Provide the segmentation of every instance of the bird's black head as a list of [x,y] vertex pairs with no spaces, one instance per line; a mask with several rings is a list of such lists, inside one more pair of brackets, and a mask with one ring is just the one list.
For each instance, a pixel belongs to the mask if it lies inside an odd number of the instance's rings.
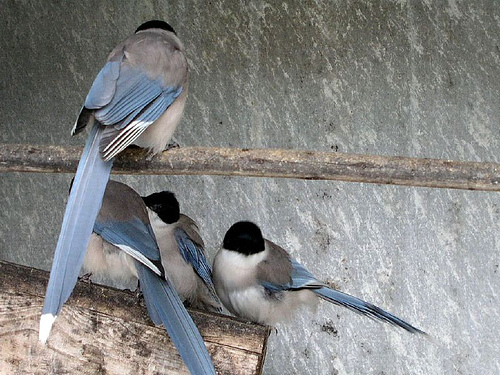
[[172,27],[166,22],[158,20],[151,20],[142,24],[136,29],[135,33],[136,33],[143,30],[156,28],[157,29],[161,29],[169,31],[175,34],[177,34],[176,33]]
[[146,197],[142,197],[145,204],[149,208],[158,214],[158,215],[162,221],[168,224],[174,223],[178,221],[180,216],[180,211],[179,204],[175,196],[172,192],[166,191],[161,191],[163,192],[154,193]]
[[226,233],[223,242],[223,247],[226,249],[238,252],[247,255],[255,254],[265,250],[265,243],[261,231],[257,225],[251,222],[245,221],[234,223]]

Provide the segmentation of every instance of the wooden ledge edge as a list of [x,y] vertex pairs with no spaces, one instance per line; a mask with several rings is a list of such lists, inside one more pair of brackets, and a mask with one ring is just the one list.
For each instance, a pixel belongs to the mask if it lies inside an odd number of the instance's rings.
[[[49,273],[44,271],[0,260],[0,302],[0,329],[2,357],[0,361],[0,368],[5,368],[7,373],[35,373],[41,369],[53,373],[78,373],[89,374],[103,371],[109,374],[127,373],[133,367],[135,373],[161,374],[175,372],[183,373],[187,371],[166,333],[162,327],[155,327],[150,321],[142,301],[139,303],[135,293],[86,282],[78,282],[73,293],[56,322],[47,346],[38,343],[38,325]],[[242,321],[236,318],[192,309],[188,309],[204,338],[218,374],[261,374],[267,348],[267,342],[271,328]]]

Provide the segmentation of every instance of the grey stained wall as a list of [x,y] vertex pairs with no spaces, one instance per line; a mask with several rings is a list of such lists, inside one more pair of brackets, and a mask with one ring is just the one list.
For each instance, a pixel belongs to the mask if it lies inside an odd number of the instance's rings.
[[[70,138],[69,132],[92,81],[111,49],[145,20],[156,18],[169,20],[185,44],[191,71],[190,95],[185,116],[174,137],[180,145],[295,148],[329,151],[500,162],[500,1],[486,1],[267,1],[67,1],[61,2],[2,0],[0,28],[0,136],[3,143],[83,145],[85,136]],[[477,192],[315,181],[214,177],[117,176],[143,194],[167,188],[177,193],[183,211],[199,221],[211,258],[232,222],[247,218],[260,224],[266,236],[284,247],[322,279],[397,314],[432,334],[433,343],[322,302],[316,312],[302,311],[294,322],[279,327],[278,333],[271,336],[265,374],[500,374],[500,194]],[[71,175],[0,174],[0,258],[49,270]]]

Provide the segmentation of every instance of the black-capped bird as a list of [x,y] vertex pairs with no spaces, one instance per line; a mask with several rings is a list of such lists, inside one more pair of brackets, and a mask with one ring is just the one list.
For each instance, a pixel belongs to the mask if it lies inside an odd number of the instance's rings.
[[314,305],[319,297],[329,302],[346,307],[356,312],[402,328],[412,333],[419,333],[424,334],[424,332],[379,307],[347,294],[331,288],[314,277],[306,268],[290,257],[286,251],[277,245],[263,237],[260,228],[252,222],[237,222],[225,234],[222,247],[214,257],[213,278],[217,293],[224,306],[233,314],[249,320],[263,324],[274,325],[291,317],[298,307],[302,305]]
[[164,325],[169,335],[186,365],[192,374],[215,374],[215,370],[200,333],[185,308],[175,288],[173,281],[163,265],[169,263],[169,259],[162,254],[155,237],[153,229],[149,220],[148,211],[141,197],[131,188],[125,184],[110,180],[105,191],[101,207],[94,226],[87,252],[84,259],[84,270],[93,274],[108,277],[114,280],[120,280],[125,278],[139,280],[141,289],[150,318],[157,325]]

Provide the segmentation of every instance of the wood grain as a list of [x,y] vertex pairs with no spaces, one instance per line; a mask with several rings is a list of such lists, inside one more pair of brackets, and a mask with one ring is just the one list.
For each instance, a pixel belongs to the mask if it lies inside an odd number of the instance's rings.
[[[500,191],[500,163],[454,161],[435,159],[424,159],[394,156],[361,155],[330,152],[319,152],[299,150],[215,148],[199,147],[183,147],[166,151],[150,160],[146,160],[144,152],[139,149],[127,149],[115,159],[112,173],[127,174],[166,175],[209,175],[263,177],[329,180],[441,188],[449,188],[475,190]],[[5,144],[0,146],[0,172],[10,172],[73,173],[76,169],[82,149],[77,147],[41,146],[14,144]]]
[[[167,374],[189,373],[163,328],[153,326],[143,305],[132,292],[118,290],[95,284],[78,282],[73,295],[64,307],[45,346],[38,342],[38,325],[48,276],[47,272],[0,261],[0,349],[2,354],[0,360],[0,373],[5,374]],[[189,311],[199,328],[219,374],[261,374],[265,356],[269,328],[222,315],[209,313],[190,309]]]

